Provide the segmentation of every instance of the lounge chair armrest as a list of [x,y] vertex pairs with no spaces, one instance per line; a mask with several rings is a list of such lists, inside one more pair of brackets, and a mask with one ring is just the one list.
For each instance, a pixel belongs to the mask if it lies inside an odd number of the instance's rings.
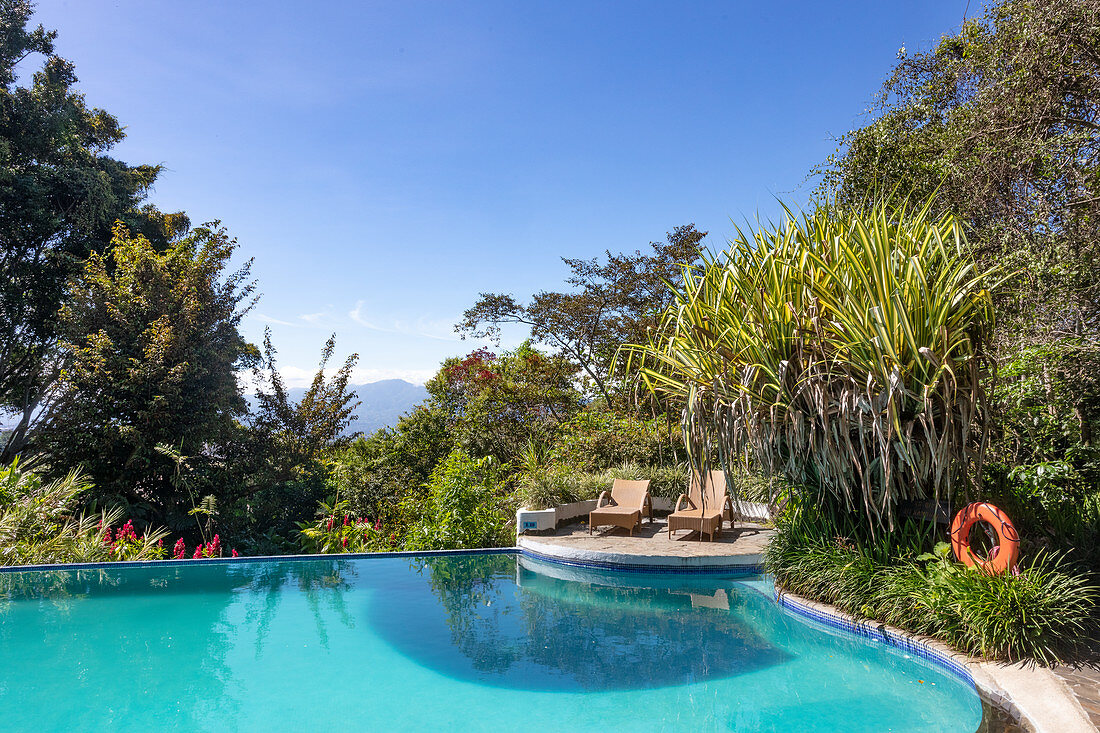
[[683,503],[686,501],[689,507],[695,508],[693,504],[690,499],[687,495],[682,493],[677,499],[675,507],[674,512],[678,512],[681,511]]
[[602,491],[597,500],[596,508],[599,508],[605,505],[605,499],[610,504],[610,492],[606,491]]

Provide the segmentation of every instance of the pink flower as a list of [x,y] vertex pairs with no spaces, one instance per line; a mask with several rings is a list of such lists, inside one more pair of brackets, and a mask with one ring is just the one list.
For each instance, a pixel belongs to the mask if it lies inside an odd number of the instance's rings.
[[232,557],[238,557],[239,555],[238,551],[236,549],[232,549],[231,554]]
[[203,554],[203,545],[200,543],[196,548],[195,552],[192,557],[192,559],[198,559],[202,558]]
[[349,538],[345,537],[342,540],[342,547],[346,548],[348,544],[348,539]]
[[186,551],[186,546],[182,537],[180,537],[175,544],[173,550],[173,559],[184,559]]

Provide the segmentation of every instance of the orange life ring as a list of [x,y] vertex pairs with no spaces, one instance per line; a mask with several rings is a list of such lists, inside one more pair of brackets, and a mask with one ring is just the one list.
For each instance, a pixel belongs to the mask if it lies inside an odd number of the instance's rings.
[[[1004,573],[1015,568],[1018,557],[1020,540],[1015,528],[1005,513],[997,507],[988,503],[971,503],[956,514],[950,529],[950,540],[953,551],[957,559],[970,567],[977,567],[981,570],[992,575]],[[974,524],[979,521],[985,522],[993,527],[998,539],[998,545],[991,552],[988,558],[982,558],[974,554],[970,547],[969,536]]]

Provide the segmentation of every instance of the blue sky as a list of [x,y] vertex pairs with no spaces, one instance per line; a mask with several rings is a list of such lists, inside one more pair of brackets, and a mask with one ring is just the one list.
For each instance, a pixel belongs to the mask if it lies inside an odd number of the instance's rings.
[[451,326],[481,291],[532,292],[560,287],[566,271],[559,258],[642,248],[677,225],[693,222],[720,248],[737,220],[775,213],[775,196],[798,204],[807,197],[806,174],[835,148],[834,137],[859,124],[902,46],[920,51],[960,25],[966,0],[846,2],[349,2],[201,2],[41,0],[36,20],[59,31],[57,50],[75,63],[87,101],[118,116],[129,136],[113,153],[124,160],[166,166],[151,199],[165,210],[186,210],[195,222],[218,218],[239,239],[242,257],[253,257],[263,299],[245,322],[245,335],[259,342],[265,324],[272,328],[285,375],[296,383],[311,373],[325,338],[336,331],[340,354],[360,353],[359,382],[394,376],[422,382],[444,358],[474,348],[454,335]]

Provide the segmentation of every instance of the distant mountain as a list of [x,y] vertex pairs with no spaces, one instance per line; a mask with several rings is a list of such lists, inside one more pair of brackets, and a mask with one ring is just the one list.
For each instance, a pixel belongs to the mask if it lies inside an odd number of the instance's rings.
[[400,379],[391,379],[353,386],[362,404],[354,411],[358,418],[349,429],[368,435],[381,428],[395,426],[400,416],[408,412],[428,398],[428,392],[424,386],[410,383]]
[[[349,432],[358,432],[369,435],[381,428],[394,426],[401,415],[409,411],[428,397],[428,393],[424,386],[410,383],[400,379],[390,379],[352,386],[361,403],[354,413],[358,418],[349,428]],[[288,398],[295,403],[304,396],[307,388],[303,387],[287,389]],[[250,399],[250,403],[254,405],[254,400]]]

